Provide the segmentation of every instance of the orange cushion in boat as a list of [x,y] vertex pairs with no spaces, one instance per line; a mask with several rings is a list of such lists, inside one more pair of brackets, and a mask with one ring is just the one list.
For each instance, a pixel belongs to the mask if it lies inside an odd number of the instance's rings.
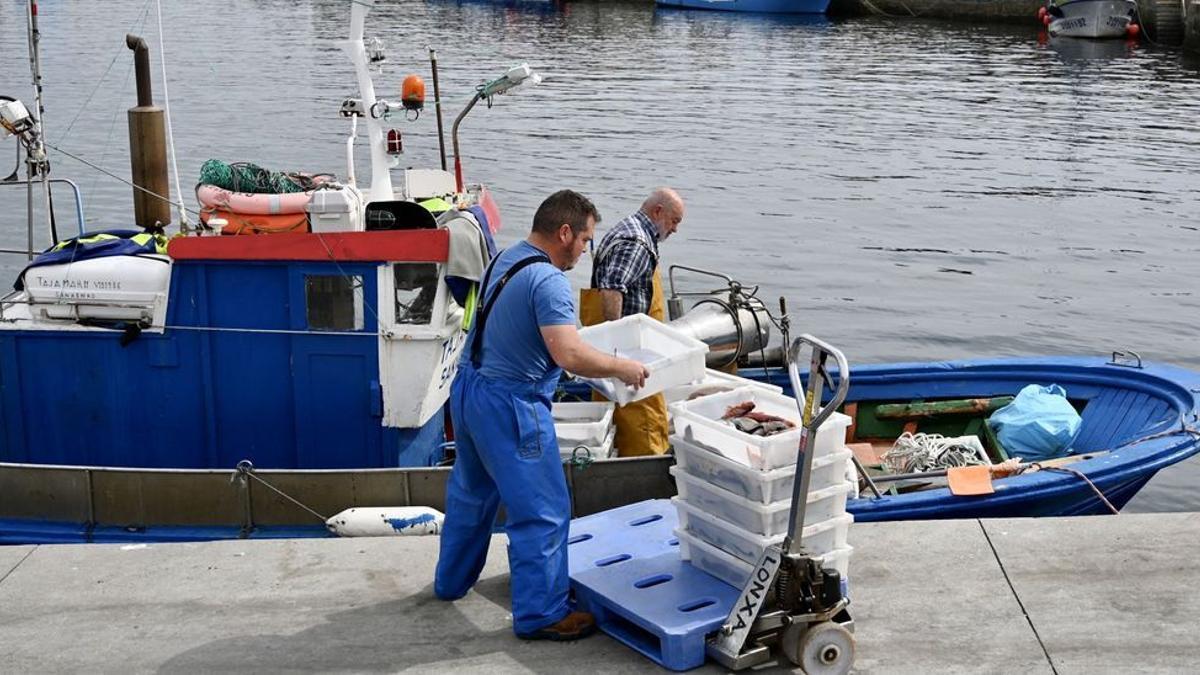
[[295,214],[245,214],[207,207],[202,209],[200,219],[207,224],[210,218],[224,218],[228,223],[222,228],[221,233],[227,235],[250,234],[265,234],[289,232],[309,232],[307,214],[303,213]]

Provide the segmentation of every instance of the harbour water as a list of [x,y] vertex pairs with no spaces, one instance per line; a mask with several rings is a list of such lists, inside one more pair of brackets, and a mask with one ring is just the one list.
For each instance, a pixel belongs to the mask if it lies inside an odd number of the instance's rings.
[[[503,243],[522,237],[536,205],[551,191],[568,186],[592,196],[609,226],[634,209],[651,186],[668,184],[679,188],[689,206],[680,232],[663,245],[664,262],[715,269],[759,287],[764,300],[787,296],[795,327],[841,346],[853,363],[1036,354],[1102,354],[1130,348],[1151,359],[1199,369],[1200,182],[1200,71],[1176,52],[1117,42],[1079,42],[1039,39],[1038,26],[993,26],[915,20],[791,18],[656,9],[650,0],[504,3],[400,0],[379,3],[367,28],[389,48],[387,96],[396,97],[404,73],[429,74],[426,46],[437,46],[448,123],[480,83],[525,60],[546,75],[545,83],[476,109],[462,126],[463,159],[468,180],[490,184],[506,218]],[[172,121],[187,204],[204,160],[253,161],[271,168],[345,174],[344,145],[349,123],[336,115],[341,100],[353,94],[350,65],[336,44],[345,38],[347,0],[241,2],[162,4]],[[128,31],[149,38],[158,102],[163,96],[154,3],[137,0],[75,1],[41,6],[48,139],[64,151],[128,177],[125,110],[135,103]],[[55,176],[75,178],[84,191],[88,228],[123,227],[131,221],[131,189],[61,154],[52,153]],[[23,1],[0,0],[0,93],[29,100]],[[1127,510],[1200,510],[1200,463],[1194,460],[1162,472]],[[406,165],[431,166],[439,161],[432,108],[404,129]],[[24,246],[24,191],[0,188],[0,248]],[[23,260],[0,255],[0,277],[15,279]],[[9,174],[14,150],[0,144],[0,176]],[[59,231],[74,228],[69,208],[60,208]],[[586,284],[586,259],[572,277]]]

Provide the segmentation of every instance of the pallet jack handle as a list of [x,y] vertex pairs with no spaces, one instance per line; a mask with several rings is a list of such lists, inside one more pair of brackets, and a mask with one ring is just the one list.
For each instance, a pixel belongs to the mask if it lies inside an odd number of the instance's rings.
[[[802,431],[798,449],[796,479],[793,484],[791,517],[783,549],[788,553],[798,553],[811,479],[812,453],[808,450],[814,445],[817,431],[823,422],[829,418],[846,399],[850,383],[850,367],[843,353],[831,345],[809,334],[802,334],[793,341],[788,351],[788,374],[801,416]],[[811,348],[808,388],[804,387],[799,370],[800,357],[807,346]],[[832,355],[837,367],[835,382],[827,367],[827,361]],[[827,385],[832,392],[832,397],[826,405],[821,405],[823,391]]]

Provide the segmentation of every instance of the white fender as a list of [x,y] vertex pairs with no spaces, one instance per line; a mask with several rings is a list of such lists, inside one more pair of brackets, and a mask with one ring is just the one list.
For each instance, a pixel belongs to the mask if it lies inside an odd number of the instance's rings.
[[420,506],[406,506],[404,507],[386,507],[352,508],[343,511],[327,520],[326,525],[331,532],[342,537],[362,537],[412,535],[439,534],[445,516],[436,509]]

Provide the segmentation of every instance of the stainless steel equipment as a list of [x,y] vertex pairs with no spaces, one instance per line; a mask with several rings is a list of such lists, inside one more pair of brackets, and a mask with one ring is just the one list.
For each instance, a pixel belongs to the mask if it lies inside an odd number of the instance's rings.
[[[771,339],[771,326],[778,323],[762,301],[756,297],[758,287],[746,288],[728,275],[680,265],[672,265],[669,269],[670,296],[667,302],[669,325],[707,344],[710,350],[707,356],[707,366],[715,368],[725,367],[753,353],[763,353]],[[677,269],[722,279],[727,287],[708,291],[679,292],[676,288],[675,277]],[[684,297],[700,297],[685,313]]]

